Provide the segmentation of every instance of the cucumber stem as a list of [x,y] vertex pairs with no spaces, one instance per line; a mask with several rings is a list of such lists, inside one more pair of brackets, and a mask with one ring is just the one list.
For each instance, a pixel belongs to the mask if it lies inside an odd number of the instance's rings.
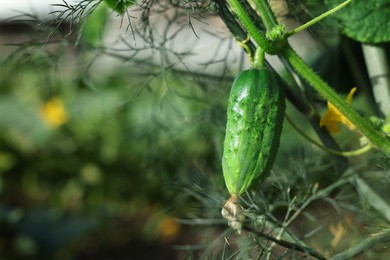
[[266,67],[265,66],[265,54],[264,50],[260,47],[259,46],[256,50],[254,58],[253,67],[258,69]]

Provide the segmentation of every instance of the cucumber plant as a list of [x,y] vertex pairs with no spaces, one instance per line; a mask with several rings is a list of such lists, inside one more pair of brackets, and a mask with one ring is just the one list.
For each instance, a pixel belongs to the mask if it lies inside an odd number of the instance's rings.
[[[293,49],[286,40],[289,37],[300,31],[305,29],[329,15],[343,8],[352,2],[352,0],[347,0],[336,6],[324,14],[317,17],[305,24],[289,32],[284,32],[283,26],[278,24],[269,5],[266,0],[262,0],[254,1],[256,10],[260,15],[267,30],[267,35],[253,20],[253,13],[249,13],[248,9],[241,0],[228,0],[230,7],[238,18],[239,22],[259,46],[267,53],[272,55],[279,54],[291,65],[300,76],[304,79],[326,100],[330,102],[356,127],[358,132],[364,136],[372,146],[382,151],[387,155],[390,155],[390,139],[382,132],[376,130],[374,126],[369,123],[369,121],[364,119],[353,109],[324,81],[311,69]],[[383,1],[379,1],[378,6],[382,4]],[[231,28],[233,26],[227,25]]]
[[[250,187],[264,179],[268,174],[273,164],[279,143],[285,106],[284,99],[275,75],[270,71],[254,62],[254,68],[241,72],[236,78],[231,89],[227,114],[227,122],[222,165],[226,185],[231,197],[223,206],[222,215],[227,219],[229,224],[240,233],[243,219],[238,201],[238,197]],[[354,110],[332,89],[308,67],[287,42],[287,38],[312,25],[329,15],[341,9],[350,4],[351,0],[345,1],[305,24],[289,32],[285,32],[284,27],[277,22],[267,2],[262,0],[254,1],[254,7],[262,19],[267,30],[267,35],[254,23],[253,16],[248,14],[248,8],[243,1],[228,0],[230,7],[235,13],[239,21],[250,36],[256,42],[263,61],[265,52],[272,55],[281,54],[292,67],[315,89],[343,115],[349,123],[355,127],[369,142],[371,146],[379,149],[388,155],[390,154],[390,141],[384,132],[377,130]],[[227,25],[233,32],[237,30],[228,21]],[[366,148],[360,151],[365,152]]]
[[[307,65],[293,49],[287,41],[289,37],[298,33],[330,14],[341,9],[359,8],[357,15],[340,15],[336,12],[336,17],[344,27],[345,34],[369,43],[376,43],[389,40],[387,29],[390,25],[386,19],[371,19],[387,26],[372,36],[370,31],[362,33],[354,26],[362,26],[363,17],[378,12],[379,7],[387,7],[387,0],[373,0],[371,5],[361,0],[347,1],[339,3],[343,0],[329,0],[321,1],[332,10],[289,32],[275,17],[268,0],[157,1],[144,0],[137,1],[137,10],[127,10],[136,4],[135,0],[82,0],[78,5],[71,6],[58,17],[71,17],[78,15],[85,19],[92,11],[97,15],[85,24],[85,42],[100,52],[137,65],[144,64],[153,66],[152,76],[160,75],[165,79],[155,85],[163,85],[159,98],[163,98],[172,93],[187,97],[196,95],[192,93],[184,94],[172,87],[167,77],[171,69],[176,69],[175,62],[184,64],[182,50],[167,51],[166,46],[184,27],[182,22],[187,21],[190,28],[194,29],[190,20],[197,14],[203,15],[205,10],[218,14],[223,20],[234,37],[240,41],[249,36],[244,46],[249,58],[253,59],[251,53],[257,50],[252,67],[238,73],[231,87],[227,115],[226,133],[222,157],[218,154],[218,167],[221,162],[225,184],[230,197],[222,207],[222,215],[228,220],[228,224],[239,232],[244,228],[252,234],[262,233],[258,237],[266,238],[266,244],[263,248],[272,253],[272,242],[287,248],[309,254],[319,259],[326,259],[301,243],[304,239],[293,237],[288,229],[303,213],[311,202],[323,198],[330,198],[330,192],[347,184],[355,178],[351,175],[342,177],[327,190],[316,183],[306,182],[302,185],[286,181],[284,185],[276,188],[281,194],[278,201],[274,202],[271,194],[266,197],[258,196],[261,192],[268,193],[269,190],[256,189],[256,185],[261,184],[270,173],[278,148],[284,117],[293,123],[285,114],[285,98],[306,117],[322,142],[324,150],[337,156],[355,155],[376,148],[388,155],[390,150],[388,121],[378,118],[373,123],[366,120],[359,114]],[[364,137],[367,145],[357,153],[335,152],[336,148],[329,149],[330,134],[318,124],[319,120],[314,117],[317,105],[304,97],[295,97],[290,94],[303,93],[291,87],[292,83],[287,80],[282,84],[277,74],[265,64],[264,54],[277,55],[283,60],[289,74],[309,82],[300,86],[311,86],[333,107],[354,126],[356,136]],[[142,44],[137,46],[126,39],[126,33],[119,41],[125,45],[124,49],[101,42],[99,33],[105,22],[100,18],[106,16],[104,8],[100,17],[97,13],[96,5],[111,9],[114,16],[127,14],[129,23],[131,18],[135,26],[133,32],[134,39],[141,35]],[[203,186],[208,180],[198,180],[197,185],[190,185],[188,189],[201,190],[203,196],[213,197],[214,205],[201,209],[215,218],[225,197],[220,200]],[[161,72],[154,61],[137,54],[150,49],[161,54]],[[156,26],[150,18],[151,14],[158,14],[159,22],[165,19],[169,22],[163,34],[163,40],[159,42],[162,25]],[[374,194],[360,178],[355,186],[363,194]],[[385,201],[373,206],[380,209],[388,216],[388,210]],[[133,97],[138,95],[144,88],[156,91],[147,81]],[[297,192],[307,191],[307,197],[300,200],[299,195],[295,196]],[[182,13],[168,13],[174,8],[182,8]],[[196,176],[189,174],[189,183],[195,183]],[[169,27],[177,29],[176,24],[183,26],[172,34]],[[171,121],[166,123],[167,129],[175,128]],[[281,174],[269,182],[273,184],[281,178]],[[287,208],[284,220],[278,215]],[[367,196],[368,200],[375,197],[375,201],[380,201],[379,196]],[[240,206],[249,201],[248,206],[246,211]],[[245,218],[250,219],[250,224],[243,225]],[[149,143],[157,146],[166,141]],[[192,71],[186,76],[190,77],[196,73]],[[87,76],[82,84],[89,83]],[[263,227],[267,227],[265,232],[259,231]],[[264,202],[265,207],[256,207]],[[283,1],[289,4],[296,1]],[[213,75],[207,75],[211,77],[221,79]],[[155,156],[167,156],[162,153]],[[216,89],[221,89],[218,83]],[[207,98],[212,99],[207,92]],[[295,176],[296,180],[303,180]]]

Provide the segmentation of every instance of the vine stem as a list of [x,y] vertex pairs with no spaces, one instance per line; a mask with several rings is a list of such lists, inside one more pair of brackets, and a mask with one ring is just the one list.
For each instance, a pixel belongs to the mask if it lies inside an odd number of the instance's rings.
[[270,42],[267,39],[263,33],[257,29],[253,22],[247,13],[239,2],[239,0],[228,0],[229,3],[232,8],[238,17],[240,21],[247,31],[251,36],[258,44],[260,46],[264,49],[265,52],[269,53],[273,53],[274,49]]
[[322,14],[306,23],[298,27],[287,33],[286,34],[287,37],[289,37],[293,35],[294,34],[306,29],[311,26],[328,16],[336,12],[341,9],[353,1],[351,0],[347,0],[345,1],[339,5]]
[[326,83],[315,73],[289,45],[287,45],[282,49],[282,54],[285,58],[297,72],[300,75],[325,99],[331,102],[348,120],[354,124],[359,131],[376,147],[382,150],[388,155],[390,155],[390,141],[380,132],[375,129],[354,110]]
[[286,114],[285,113],[285,118],[289,123],[300,135],[306,139],[311,143],[321,149],[329,153],[341,156],[348,157],[357,156],[362,154],[368,151],[372,148],[369,144],[357,150],[351,151],[340,151],[332,149],[320,144],[309,136],[295,124],[291,118]]
[[271,9],[267,0],[252,0],[260,14],[261,14],[261,18],[263,22],[265,27],[268,31],[272,29],[273,27],[277,25],[277,21]]
[[263,237],[283,247],[287,248],[304,253],[306,253],[316,258],[321,260],[325,260],[326,258],[319,253],[314,250],[314,249],[300,245],[287,241],[276,238],[264,233],[262,233],[249,226],[244,226],[243,230],[244,229],[248,231],[261,237]]

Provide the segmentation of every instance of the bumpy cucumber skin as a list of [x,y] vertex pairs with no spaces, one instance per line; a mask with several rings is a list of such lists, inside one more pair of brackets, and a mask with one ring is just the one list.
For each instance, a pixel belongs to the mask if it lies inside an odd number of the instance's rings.
[[269,174],[275,159],[279,145],[283,122],[285,109],[285,100],[283,91],[274,72],[265,68],[259,69],[252,69],[243,71],[236,77],[231,89],[227,113],[227,121],[222,166],[225,182],[229,193],[239,195],[243,193],[251,186],[262,181]]

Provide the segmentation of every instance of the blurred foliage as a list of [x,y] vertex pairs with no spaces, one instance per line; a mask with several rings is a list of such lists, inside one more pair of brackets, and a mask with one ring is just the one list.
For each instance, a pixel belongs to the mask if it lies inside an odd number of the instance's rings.
[[[223,101],[226,97],[227,85],[222,82],[217,86],[205,89],[202,82],[193,81],[191,75],[184,76],[171,70],[165,75],[140,76],[127,70],[119,70],[95,84],[96,89],[87,88],[83,79],[75,77],[60,78],[55,68],[47,68],[43,74],[39,67],[25,65],[21,69],[10,62],[3,66],[7,72],[1,79],[0,124],[1,216],[3,229],[0,234],[4,243],[0,244],[4,256],[16,254],[34,255],[38,253],[72,254],[72,249],[88,254],[103,247],[109,250],[117,246],[125,251],[130,242],[147,240],[151,243],[175,241],[180,233],[180,226],[173,220],[175,195],[168,189],[169,180],[175,179],[179,169],[184,169],[190,165],[196,165],[214,173],[219,166],[215,153],[223,135],[222,128],[224,123],[214,119],[223,117]],[[72,243],[74,239],[82,239],[79,245]],[[14,235],[14,239],[7,238],[9,232]],[[169,87],[159,84],[165,80]],[[95,244],[92,249],[88,247],[89,243]]]

